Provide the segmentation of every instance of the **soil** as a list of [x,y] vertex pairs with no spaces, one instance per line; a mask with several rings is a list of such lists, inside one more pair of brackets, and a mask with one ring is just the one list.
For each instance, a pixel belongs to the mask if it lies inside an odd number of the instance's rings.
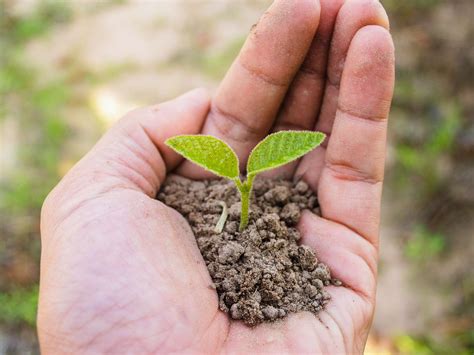
[[[222,180],[194,181],[172,175],[167,180],[158,196],[159,199],[182,214],[190,224],[218,294],[220,309],[236,320],[241,320],[248,325],[253,326],[263,322],[271,322],[284,317],[290,312],[307,311],[317,314],[329,302],[330,297],[324,288],[331,284],[340,285],[340,281],[332,279],[329,268],[324,264],[318,261],[313,250],[306,246],[297,244],[301,237],[296,228],[303,208],[319,213],[319,207],[317,197],[303,181],[295,183],[289,181],[258,179],[254,182],[253,194],[248,226],[243,232],[239,232],[240,208],[240,199],[233,182]],[[228,217],[222,232],[218,233],[214,229],[222,213],[221,200],[228,206]]]

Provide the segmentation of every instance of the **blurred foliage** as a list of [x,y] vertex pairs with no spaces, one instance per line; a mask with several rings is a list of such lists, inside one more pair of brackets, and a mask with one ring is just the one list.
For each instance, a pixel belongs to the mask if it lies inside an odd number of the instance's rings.
[[[21,146],[19,154],[20,162],[17,170],[9,178],[7,182],[3,182],[2,191],[0,198],[0,210],[4,213],[25,213],[29,211],[39,209],[46,195],[58,179],[57,165],[61,155],[61,145],[67,136],[67,126],[61,115],[61,110],[67,101],[69,88],[61,82],[49,83],[45,85],[37,85],[33,78],[35,74],[31,73],[21,85],[17,84],[14,90],[11,86],[5,95],[6,107],[2,107],[2,112],[15,113],[15,117],[18,121],[22,129],[28,130],[23,137],[29,144]],[[21,106],[16,106],[13,111],[8,100],[22,102]],[[17,75],[10,70],[9,75]]]
[[397,16],[397,18],[407,19],[407,16],[411,18],[418,15],[417,12],[429,10],[433,8],[443,0],[412,0],[408,1],[392,0],[383,0],[381,1],[384,5],[384,6],[393,16]]
[[[414,279],[424,280],[429,279],[440,283],[435,287],[440,293],[439,300],[450,305],[443,316],[447,318],[452,317],[455,330],[429,328],[420,336],[403,335],[395,339],[396,349],[403,354],[471,354],[474,348],[472,319],[461,327],[462,319],[472,306],[472,302],[469,298],[469,282],[459,280],[468,280],[469,267],[455,269],[442,267],[442,262],[455,259],[460,250],[454,247],[453,223],[450,216],[454,214],[458,216],[454,223],[468,225],[459,216],[468,215],[474,205],[467,195],[461,200],[451,192],[461,180],[466,185],[460,190],[467,191],[473,188],[469,178],[457,179],[462,174],[468,174],[463,168],[472,162],[472,146],[461,147],[459,138],[474,126],[470,118],[474,113],[474,106],[472,100],[472,76],[474,65],[471,48],[474,27],[464,14],[472,12],[472,2],[464,0],[449,2],[438,0],[415,0],[411,1],[381,0],[388,11],[397,47],[397,78],[393,103],[390,135],[394,144],[393,164],[387,180],[391,195],[401,207],[398,218],[405,223],[410,232],[403,245],[405,254],[413,266]],[[467,231],[464,240],[455,245],[468,246],[472,244]],[[433,264],[440,265],[434,270]],[[450,293],[443,297],[442,292]],[[432,321],[436,324],[441,320]]]
[[419,336],[401,335],[395,338],[394,341],[395,348],[398,353],[409,355],[429,355],[446,354],[467,355],[471,355],[474,347],[474,329],[464,329],[460,332],[455,332],[448,337],[450,338],[441,340],[435,338],[428,333],[426,336]]
[[405,246],[405,254],[413,261],[425,261],[438,255],[444,250],[446,242],[445,238],[442,234],[430,231],[427,227],[422,225],[415,226],[415,228],[411,237],[407,242]]
[[[61,163],[64,159],[64,146],[71,137],[71,128],[64,114],[73,99],[78,100],[77,94],[73,97],[72,91],[78,80],[83,85],[93,85],[112,78],[125,69],[129,69],[130,65],[122,65],[112,66],[99,73],[85,71],[71,62],[66,72],[57,72],[53,79],[46,78],[32,68],[25,56],[25,48],[32,41],[51,32],[58,26],[65,24],[73,18],[73,12],[68,2],[60,1],[37,1],[37,6],[22,14],[4,11],[9,1],[0,0],[0,97],[0,123],[8,119],[14,123],[19,132],[15,166],[7,175],[2,171],[0,178],[0,231],[2,239],[0,246],[0,265],[2,269],[0,276],[0,323],[8,326],[23,325],[34,326],[37,298],[40,248],[39,231],[39,217],[41,206],[46,196],[60,178]],[[31,260],[27,268],[18,264],[17,260]],[[99,8],[115,4],[120,4],[120,1],[109,1],[103,3]]]
[[214,51],[206,51],[201,47],[206,46],[205,40],[199,40],[200,36],[195,34],[190,41],[189,47],[180,53],[178,53],[172,61],[173,65],[184,66],[201,73],[213,79],[219,80],[223,78],[224,75],[238,54],[245,40],[245,36],[233,39],[222,49]]
[[22,289],[14,290],[8,293],[0,293],[0,322],[12,325],[25,323],[31,326],[35,326],[38,297],[38,287],[35,286],[28,289]]
[[235,39],[228,44],[224,49],[216,53],[199,56],[197,59],[197,64],[205,74],[213,78],[217,79],[221,79],[231,64],[238,54],[245,40],[245,37]]
[[399,165],[396,171],[398,181],[404,184],[409,184],[416,185],[417,192],[421,197],[428,196],[436,191],[442,182],[442,174],[446,170],[441,159],[444,155],[449,155],[452,151],[455,139],[461,127],[461,118],[460,107],[455,104],[451,104],[444,107],[437,107],[434,116],[433,121],[416,140],[410,141],[410,137],[403,138],[403,135],[396,145],[396,157]]
[[[0,323],[10,325],[26,324],[30,326],[35,326],[36,309],[38,289],[36,283],[38,278],[39,242],[38,217],[42,203],[46,195],[59,179],[57,165],[61,157],[62,146],[68,135],[68,127],[62,115],[64,108],[70,97],[70,90],[63,80],[40,82],[37,78],[37,74],[25,60],[23,52],[26,44],[30,41],[49,32],[55,26],[71,19],[72,14],[66,1],[43,1],[28,14],[18,15],[2,10],[0,18],[0,97],[0,121],[11,119],[20,131],[16,167],[6,175],[2,172],[0,183],[0,230],[3,240],[0,249],[0,261],[3,271],[0,275]],[[14,261],[20,256],[25,256],[32,260],[35,267],[29,270],[21,287],[11,282],[15,274],[23,272],[24,266],[20,265],[21,271],[14,270],[19,267]],[[1,0],[0,9],[6,9],[7,1]]]
[[[32,39],[45,34],[55,25],[69,21],[72,17],[72,12],[67,2],[56,0],[38,1],[36,7],[26,16],[12,14],[5,11],[1,11],[0,22],[0,29],[2,45],[13,46],[18,46]],[[0,8],[5,10],[10,1],[6,0],[0,0]],[[8,55],[8,52],[4,52],[4,55]]]
[[429,355],[435,354],[429,345],[428,345],[426,340],[421,341],[415,338],[408,335],[403,335],[395,339],[395,346],[400,353],[405,354]]

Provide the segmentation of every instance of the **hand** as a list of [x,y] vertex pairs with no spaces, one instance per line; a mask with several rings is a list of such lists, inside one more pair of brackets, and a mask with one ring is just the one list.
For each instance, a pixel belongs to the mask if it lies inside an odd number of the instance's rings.
[[[203,90],[196,90],[166,103],[133,111],[115,125],[67,175],[46,199],[42,213],[42,258],[38,330],[43,353],[80,353],[214,353],[224,351],[248,354],[262,352],[325,353],[362,353],[374,311],[377,264],[379,219],[388,114],[394,82],[394,52],[385,11],[377,1],[314,0],[276,0],[254,29],[211,101]],[[284,321],[250,328],[231,320],[219,310],[215,291],[209,288],[211,281],[189,226],[178,213],[154,199],[167,173],[173,171],[191,178],[207,177],[203,171],[182,159],[162,143],[173,135],[204,133],[222,138],[236,150],[241,160],[245,160],[251,148],[269,132],[281,129],[314,129],[328,133],[327,143],[300,161],[279,171],[287,176],[303,177],[318,194],[323,217],[304,212],[299,227],[305,244],[315,248],[319,259],[328,264],[335,277],[343,281],[346,287],[328,287],[333,299],[317,317],[309,313],[290,314]]]

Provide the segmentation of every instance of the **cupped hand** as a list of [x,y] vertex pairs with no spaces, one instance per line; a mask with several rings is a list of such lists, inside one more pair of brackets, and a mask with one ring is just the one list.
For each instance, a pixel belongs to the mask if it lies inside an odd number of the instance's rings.
[[[38,330],[42,353],[219,353],[359,353],[363,351],[374,311],[377,266],[379,222],[388,112],[392,96],[394,76],[394,52],[386,14],[378,1],[306,0],[276,0],[252,30],[243,48],[211,100],[203,89],[194,90],[172,101],[133,111],[117,123],[63,179],[45,201],[41,218],[42,241],[41,274]],[[295,164],[283,167],[276,173],[289,177],[303,178],[318,193],[322,218],[305,211],[299,225],[303,243],[315,248],[319,259],[329,265],[334,276],[343,281],[345,287],[327,287],[333,299],[318,316],[308,313],[291,314],[284,320],[251,328],[231,320],[219,310],[216,293],[189,226],[178,213],[154,199],[168,172],[172,171],[190,178],[207,178],[206,173],[181,158],[164,145],[164,139],[179,134],[211,134],[223,139],[233,147],[243,162],[254,145],[270,132],[282,129],[323,130],[328,136],[325,144]]]

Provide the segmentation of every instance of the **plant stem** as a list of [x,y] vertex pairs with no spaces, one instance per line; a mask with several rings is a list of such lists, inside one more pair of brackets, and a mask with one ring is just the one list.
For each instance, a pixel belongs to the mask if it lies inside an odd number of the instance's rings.
[[249,193],[248,191],[245,187],[244,189],[240,191],[241,199],[241,217],[240,221],[239,230],[241,232],[244,230],[248,223],[249,197]]
[[227,207],[225,202],[221,201],[219,201],[219,205],[223,208],[222,213],[220,217],[218,222],[215,227],[214,230],[216,233],[221,233],[223,229],[228,216],[228,212]]
[[249,211],[250,197],[252,189],[253,182],[255,175],[250,175],[252,176],[248,176],[247,180],[243,183],[239,179],[235,181],[241,197],[241,216],[239,230],[241,232],[244,230],[248,223]]

